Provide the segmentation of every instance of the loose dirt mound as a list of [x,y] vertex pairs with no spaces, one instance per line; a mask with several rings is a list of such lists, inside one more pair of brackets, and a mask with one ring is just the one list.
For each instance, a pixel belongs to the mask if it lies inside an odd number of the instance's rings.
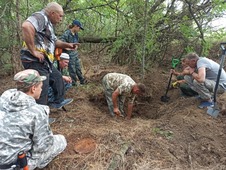
[[[130,121],[123,118],[114,118],[110,117],[101,86],[101,79],[107,72],[116,72],[125,73],[129,75],[137,81],[141,81],[140,72],[132,67],[128,68],[124,67],[107,65],[101,66],[91,62],[88,57],[83,57],[84,69],[84,73],[89,81],[88,85],[70,89],[67,93],[67,97],[73,97],[75,101],[66,107],[67,112],[60,110],[51,110],[50,117],[54,117],[58,119],[51,127],[55,134],[64,134],[68,143],[67,149],[44,169],[47,170],[65,169],[70,170],[87,169],[92,170],[126,170],[173,169],[213,170],[226,169],[226,128],[225,126],[226,120],[224,116],[219,116],[216,120],[207,114],[205,109],[198,109],[198,99],[194,98],[186,98],[181,95],[179,89],[171,89],[168,94],[171,100],[167,103],[160,102],[160,98],[165,92],[169,75],[167,71],[162,71],[158,68],[149,71],[145,76],[144,83],[147,87],[147,94],[143,97],[137,99],[132,118]],[[96,143],[96,149],[92,152],[85,154],[77,154],[74,149],[75,143],[86,138],[92,138]],[[12,77],[1,78],[1,93],[5,90],[14,86],[11,81]]]

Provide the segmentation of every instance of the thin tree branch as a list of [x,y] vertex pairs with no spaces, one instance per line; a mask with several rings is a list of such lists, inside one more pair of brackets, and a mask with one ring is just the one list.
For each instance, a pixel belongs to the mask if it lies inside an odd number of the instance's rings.
[[200,37],[205,43],[204,34],[202,28],[202,27],[196,18],[193,11],[192,10],[192,4],[187,0],[184,1],[188,4],[188,6],[189,12],[195,22],[197,26],[201,36]]
[[5,12],[8,6],[8,4],[11,2],[8,2],[5,6],[5,8],[4,8],[0,17],[1,19],[5,14]]
[[[90,9],[98,8],[106,6],[108,6],[113,3],[117,1],[112,1],[110,2],[105,4],[95,5],[97,6],[92,6],[84,8],[79,8],[70,10],[66,10],[63,12],[67,13],[71,13],[76,11],[80,11]],[[71,0],[67,0],[69,1]]]

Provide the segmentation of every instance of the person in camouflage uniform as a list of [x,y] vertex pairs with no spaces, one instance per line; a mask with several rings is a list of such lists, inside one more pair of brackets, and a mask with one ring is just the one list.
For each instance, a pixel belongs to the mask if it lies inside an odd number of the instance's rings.
[[[124,117],[125,115],[129,120],[131,117],[134,100],[136,96],[137,95],[141,95],[145,93],[145,87],[143,84],[139,83],[137,84],[132,78],[127,75],[118,73],[108,73],[103,77],[102,82],[103,88],[104,86],[104,91],[111,116],[115,116],[115,115]],[[127,116],[126,116],[123,107],[124,109],[124,103],[127,96],[130,100],[128,104]]]
[[57,73],[58,71],[62,77],[63,81],[63,83],[59,83],[57,77],[59,76],[55,76],[53,71],[50,75],[50,84],[48,92],[48,100],[50,103],[55,101],[58,95],[56,94],[61,94],[63,90],[64,91],[66,92],[72,85],[72,80],[70,76],[69,75],[68,69],[67,69],[70,57],[69,56],[67,53],[62,53],[60,56],[60,60],[53,63],[54,68],[56,68],[58,69]]
[[17,161],[18,153],[22,151],[26,153],[27,157],[28,164],[29,170],[33,170],[37,167],[39,168],[43,168],[55,157],[63,151],[66,147],[67,143],[65,137],[62,135],[53,135],[49,125],[48,119],[49,113],[49,107],[45,105],[40,105],[36,103],[35,99],[39,99],[42,89],[43,81],[47,78],[44,76],[40,76],[36,70],[28,69],[23,71],[19,72],[14,76],[14,80],[16,81],[17,89],[11,89],[7,90],[1,95],[0,100],[0,132],[1,136],[0,141],[0,169],[14,169],[13,166],[17,165]]
[[188,63],[188,59],[184,58],[181,59],[182,72],[178,72],[174,69],[171,69],[170,72],[174,75],[175,75],[177,79],[178,80],[173,83],[172,84],[174,88],[175,88],[179,87],[182,93],[182,95],[189,96],[197,96],[198,94],[198,93],[191,89],[189,85],[186,82],[184,78],[184,74],[183,74],[188,68],[189,70],[189,67],[187,63]]
[[[77,49],[75,50],[73,50],[63,49],[63,52],[69,54],[70,58],[69,64],[68,68],[70,76],[72,79],[72,84],[73,86],[77,86],[77,76],[79,80],[81,85],[86,84],[84,83],[88,83],[87,82],[82,74],[82,73],[79,56]],[[77,20],[74,20],[72,24],[70,26],[69,24],[69,29],[66,30],[60,38],[60,40],[65,41],[63,42],[74,43],[78,43],[79,41],[78,33],[80,30],[84,30],[81,23]]]

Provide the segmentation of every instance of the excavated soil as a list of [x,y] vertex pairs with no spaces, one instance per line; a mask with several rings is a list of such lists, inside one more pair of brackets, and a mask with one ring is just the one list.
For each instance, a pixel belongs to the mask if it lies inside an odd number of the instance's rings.
[[[209,116],[206,109],[198,109],[199,100],[194,97],[183,97],[179,89],[170,89],[167,95],[171,98],[168,103],[161,102],[160,98],[165,94],[169,76],[168,67],[162,69],[158,67],[154,67],[145,74],[143,82],[147,87],[147,93],[142,97],[137,99],[131,120],[127,120],[123,118],[112,118],[109,113],[101,86],[101,79],[107,72],[116,72],[125,73],[129,75],[138,82],[142,82],[141,72],[137,69],[138,66],[123,67],[106,64],[96,64],[94,59],[82,56],[84,73],[89,82],[86,86],[72,87],[67,93],[67,97],[74,99],[73,103],[65,107],[67,111],[51,109],[50,117],[57,118],[56,122],[50,125],[55,134],[62,134],[66,137],[68,144],[66,150],[50,163],[44,170],[127,170],[193,170],[221,170],[226,169],[226,116],[221,115],[216,118]],[[77,153],[74,149],[76,143],[85,138],[90,138],[94,140],[96,144],[94,150],[88,153],[82,154]],[[5,90],[14,87],[12,80],[13,75],[9,77],[1,77],[1,83],[0,94]]]

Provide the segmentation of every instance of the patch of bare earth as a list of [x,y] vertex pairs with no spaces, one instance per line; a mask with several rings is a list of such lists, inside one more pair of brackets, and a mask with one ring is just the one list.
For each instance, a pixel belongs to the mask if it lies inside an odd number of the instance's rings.
[[[154,68],[145,75],[144,83],[147,87],[147,94],[143,97],[137,99],[134,109],[132,120],[126,120],[123,118],[112,118],[109,113],[102,89],[101,84],[101,79],[107,72],[119,72],[128,74],[137,81],[141,81],[141,77],[139,71],[134,67],[129,67],[114,66],[105,64],[101,65],[95,65],[88,57],[84,57],[82,62],[85,62],[84,73],[89,81],[88,85],[71,88],[67,93],[67,98],[72,98],[75,100],[70,105],[66,106],[67,112],[52,109],[50,116],[57,118],[57,121],[50,126],[55,134],[62,134],[66,137],[68,144],[66,150],[50,163],[44,170],[75,170],[79,169],[90,170],[158,170],[162,169],[169,170],[181,169],[194,170],[215,170],[226,169],[226,116],[220,116],[216,119],[209,116],[205,109],[198,109],[199,100],[194,97],[188,98],[181,96],[179,89],[170,89],[168,95],[171,99],[166,103],[160,102],[160,97],[165,94],[169,73],[158,68]],[[84,138],[90,138],[94,139],[97,145],[94,151],[84,154],[79,154],[74,151],[75,143]],[[11,81],[12,77],[1,77],[1,93],[5,90],[14,86]]]

